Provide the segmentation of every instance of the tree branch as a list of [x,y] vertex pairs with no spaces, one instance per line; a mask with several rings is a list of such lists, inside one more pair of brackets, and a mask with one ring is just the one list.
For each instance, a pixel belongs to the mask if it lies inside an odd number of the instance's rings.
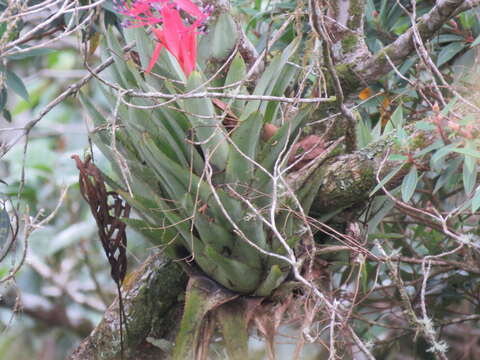
[[[158,256],[150,256],[138,270],[127,276],[123,283],[123,300],[127,319],[126,350],[126,359],[159,359],[166,358],[169,346],[174,340],[181,316],[183,304],[178,298],[185,290],[187,277],[178,264],[171,261],[166,261]],[[112,360],[120,358],[120,332],[118,298],[105,313],[102,320],[89,336],[79,346],[68,359],[72,360]]]
[[[318,171],[323,173],[322,181],[312,208],[316,213],[328,213],[335,209],[348,208],[366,202],[369,197],[369,193],[377,186],[376,176],[384,156],[387,151],[393,144],[395,133],[391,133],[365,148],[350,154],[337,156],[320,167]],[[406,128],[410,136],[411,152],[422,150],[439,138],[436,130],[429,131],[419,130],[412,126]],[[403,178],[409,172],[409,167],[405,166],[403,170],[399,171],[386,186],[391,188],[399,185]],[[388,161],[383,168],[381,176],[385,176],[402,163],[398,161]]]
[[[414,41],[414,29],[410,28],[393,42],[365,61],[361,62],[355,57],[346,64],[350,67],[360,82],[369,83],[377,80],[388,73],[392,69],[385,55],[388,55],[394,64],[398,64],[411,54],[415,50]],[[417,27],[422,39],[425,41],[432,37],[450,18],[458,14],[458,9],[467,10],[478,5],[479,1],[451,0],[438,0],[432,9],[418,20]]]
[[40,296],[23,292],[18,299],[15,291],[10,291],[1,298],[0,305],[12,309],[18,313],[27,315],[44,323],[51,327],[60,327],[65,328],[73,332],[79,336],[84,337],[88,335],[94,326],[89,319],[71,316],[68,315],[64,306],[59,304],[55,304]]

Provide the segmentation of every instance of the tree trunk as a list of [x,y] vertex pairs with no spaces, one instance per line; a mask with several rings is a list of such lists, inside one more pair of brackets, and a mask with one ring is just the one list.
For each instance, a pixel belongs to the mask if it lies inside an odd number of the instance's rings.
[[[127,322],[128,331],[124,333],[125,359],[164,359],[168,358],[181,319],[183,303],[180,299],[184,292],[187,281],[187,276],[176,262],[166,261],[157,255],[149,257],[143,264],[126,278],[123,285],[122,293]],[[68,359],[72,360],[111,360],[121,358],[119,310],[119,303],[117,298],[105,313],[102,320],[89,336],[78,347]]]

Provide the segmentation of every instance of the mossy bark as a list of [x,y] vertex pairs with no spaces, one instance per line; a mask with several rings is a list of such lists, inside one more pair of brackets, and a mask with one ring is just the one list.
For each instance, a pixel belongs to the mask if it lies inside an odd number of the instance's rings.
[[[170,261],[166,261],[157,256],[152,256],[146,260],[142,266],[127,277],[122,290],[124,306],[126,314],[128,331],[125,335],[125,359],[169,359],[169,344],[173,343],[181,318],[183,303],[181,299],[186,287],[187,277],[178,264]],[[120,347],[120,325],[117,299],[107,310],[98,326],[94,330],[79,346],[68,359],[72,360],[112,360],[121,358]]]
[[[392,132],[381,139],[360,150],[348,155],[340,155],[331,159],[321,166],[318,170],[324,173],[319,189],[312,207],[317,216],[343,209],[360,205],[368,200],[370,193],[377,184],[376,176],[381,167],[382,161],[389,149],[394,153],[398,154],[406,149],[401,149],[395,142],[396,133]],[[404,128],[409,135],[409,152],[414,153],[423,149],[430,145],[439,138],[436,130],[428,131],[420,130],[413,125]],[[409,170],[409,166],[407,164],[385,185],[389,189],[398,186]],[[399,161],[386,161],[381,169],[380,178],[384,177],[397,167],[403,164]]]

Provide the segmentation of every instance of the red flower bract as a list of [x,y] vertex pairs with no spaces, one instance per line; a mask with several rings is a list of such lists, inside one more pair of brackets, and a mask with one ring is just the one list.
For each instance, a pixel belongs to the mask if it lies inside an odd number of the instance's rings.
[[[198,8],[194,3],[189,0],[137,0],[128,6],[124,1],[117,5],[119,12],[134,19],[126,25],[131,27],[146,26],[152,26],[152,30],[158,43],[155,48],[148,66],[145,72],[150,72],[154,66],[159,56],[161,51],[164,47],[176,58],[187,77],[194,69],[196,64],[196,39],[199,27],[206,18],[208,16]],[[192,24],[186,25],[180,14],[179,9],[196,19]]]

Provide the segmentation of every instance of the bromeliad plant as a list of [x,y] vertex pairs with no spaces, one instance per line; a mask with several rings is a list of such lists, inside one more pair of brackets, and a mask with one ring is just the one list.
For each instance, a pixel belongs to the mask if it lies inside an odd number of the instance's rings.
[[[199,25],[206,20],[199,9],[187,0],[171,2],[150,0],[123,6],[123,14],[132,15],[134,20],[123,30],[126,43],[134,42],[139,62],[124,60],[122,48],[114,29],[108,29],[104,48],[114,57],[114,64],[109,69],[109,81],[115,88],[102,88],[113,110],[113,118],[110,122],[85,94],[81,99],[93,123],[91,138],[109,160],[119,180],[109,180],[110,186],[136,210],[141,219],[123,219],[127,224],[146,235],[172,259],[187,259],[211,279],[228,290],[222,290],[225,296],[214,301],[190,283],[184,317],[176,345],[175,355],[177,359],[191,358],[199,341],[201,322],[207,312],[241,295],[269,296],[285,282],[294,266],[301,266],[301,257],[296,249],[307,229],[301,216],[308,211],[319,180],[306,176],[296,178],[294,189],[285,181],[292,145],[312,109],[312,105],[290,106],[288,119],[283,118],[278,102],[233,99],[225,102],[206,96],[207,80],[202,70],[214,60],[228,70],[223,77],[212,80],[220,85],[226,97],[247,95],[245,62],[237,51],[237,32],[233,20],[225,13],[217,15],[200,41],[199,56],[196,60],[194,48],[184,49],[195,44]],[[254,88],[252,94],[282,96],[298,70],[287,62],[295,57],[300,41],[298,37],[281,53],[275,55]],[[235,331],[223,331],[227,346],[234,358],[244,356],[246,349],[246,327],[244,323]],[[265,126],[276,130],[272,136],[264,136]],[[149,27],[159,42],[155,45],[148,34]],[[181,19],[179,10],[186,14],[187,20]],[[233,316],[231,312],[224,312],[224,316]],[[242,322],[245,318],[241,315],[236,319]],[[228,333],[235,334],[228,340]],[[293,193],[301,187],[301,193]]]

